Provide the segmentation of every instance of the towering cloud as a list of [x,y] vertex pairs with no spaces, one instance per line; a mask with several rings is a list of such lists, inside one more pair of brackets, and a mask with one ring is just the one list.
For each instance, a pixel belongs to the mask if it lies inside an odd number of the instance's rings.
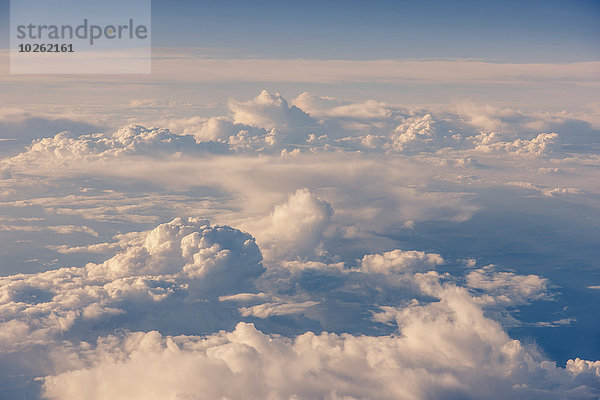
[[263,218],[250,228],[257,237],[261,247],[269,257],[291,259],[298,257],[314,256],[322,246],[321,239],[333,213],[332,207],[327,203],[321,200],[308,189],[303,188],[290,195],[286,202],[276,206],[270,215]]

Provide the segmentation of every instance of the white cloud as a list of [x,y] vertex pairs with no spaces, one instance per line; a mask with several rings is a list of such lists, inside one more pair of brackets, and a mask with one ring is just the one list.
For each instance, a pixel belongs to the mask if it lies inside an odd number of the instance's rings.
[[574,360],[568,360],[566,367],[568,371],[572,372],[575,375],[584,373],[589,372],[596,375],[600,377],[600,361],[588,361],[577,358]]
[[[4,322],[0,324],[0,335],[4,344],[3,351],[32,343],[45,343],[68,334],[76,325],[91,320],[106,319],[125,314],[127,318],[135,320],[149,317],[154,313],[167,313],[170,319],[184,321],[189,317],[190,309],[189,302],[213,299],[239,290],[253,288],[251,281],[264,271],[260,262],[262,257],[251,236],[225,226],[210,226],[206,221],[190,218],[177,219],[140,234],[142,240],[136,241],[130,240],[127,248],[99,265],[91,263],[82,268],[63,268],[36,274],[21,274],[0,278],[0,317]],[[179,305],[169,304],[179,310],[161,309],[158,303],[168,301],[171,297]]]
[[420,251],[403,251],[398,249],[381,254],[367,255],[363,257],[360,263],[360,270],[369,273],[378,273],[387,274],[397,272],[403,272],[427,269],[444,263],[443,259],[439,254],[433,253],[427,253]]
[[0,231],[4,231],[35,232],[52,231],[60,234],[85,233],[98,238],[98,233],[92,229],[86,226],[63,225],[53,226],[52,225],[46,226],[36,226],[30,225],[26,226],[18,225],[8,225],[0,224]]
[[243,317],[252,316],[260,318],[266,318],[272,316],[276,316],[296,314],[304,312],[307,309],[320,303],[313,301],[306,301],[304,302],[295,302],[281,303],[277,302],[273,303],[265,303],[248,307],[240,307],[238,310]]
[[168,154],[175,155],[182,152],[199,153],[209,151],[224,151],[216,143],[212,146],[197,144],[192,136],[182,136],[174,134],[165,129],[150,129],[137,125],[131,125],[124,128],[117,130],[111,134],[102,134],[74,135],[69,132],[60,132],[53,137],[40,139],[33,142],[26,152],[11,158],[12,163],[36,163],[36,161],[53,159],[57,162],[69,162],[85,160],[96,160],[106,158],[114,158],[129,155],[147,155],[151,156]]
[[93,351],[74,349],[75,357],[80,359],[80,367],[44,379],[44,389],[47,396],[57,400],[80,398],[95,400],[109,399],[218,398],[242,399],[289,398],[350,398],[365,399],[480,398],[497,399],[558,398],[589,399],[598,394],[597,363],[571,359],[564,370],[545,360],[532,350],[509,338],[497,323],[487,318],[465,290],[451,285],[440,286],[433,281],[428,284],[438,287],[432,291],[441,301],[423,305],[413,302],[397,316],[401,334],[390,336],[361,336],[305,333],[292,340],[262,333],[251,324],[239,323],[235,330],[202,337],[185,336],[165,337],[156,332],[136,333],[102,339]]
[[483,133],[475,137],[471,138],[475,145],[475,150],[481,151],[485,153],[492,152],[501,152],[510,153],[518,155],[527,155],[540,156],[546,154],[555,148],[558,137],[558,133],[541,133],[529,140],[525,139],[517,139],[513,141],[501,141],[496,133],[487,134]]
[[271,94],[264,90],[253,99],[245,102],[241,102],[234,100],[229,103],[229,108],[233,114],[233,118],[235,123],[243,124],[269,130],[273,129],[284,130],[291,128],[306,126],[311,124],[310,117],[300,109],[294,106],[289,106],[287,101],[277,93]]
[[387,104],[371,100],[360,103],[352,103],[342,102],[333,98],[316,96],[308,92],[304,92],[290,102],[292,105],[296,106],[306,112],[312,117],[318,118],[325,117],[343,117],[357,119],[386,119],[392,117],[392,112]]
[[[108,134],[75,135],[63,132],[53,137],[39,140],[31,145],[28,151],[3,163],[8,167],[27,162],[34,163],[51,159],[55,162],[124,158],[136,156],[196,156],[218,153],[239,152],[280,154],[284,149],[286,154],[296,151],[329,152],[333,151],[377,153],[392,152],[409,154],[420,153],[432,154],[443,150],[455,152],[453,158],[464,159],[496,153],[501,154],[565,157],[564,151],[593,152],[593,147],[581,147],[581,144],[598,144],[598,131],[574,115],[532,113],[471,103],[460,103],[449,109],[429,110],[425,108],[412,110],[371,100],[364,102],[349,102],[302,93],[289,104],[281,95],[264,90],[248,101],[229,100],[228,115],[180,117],[171,115],[154,120],[175,131],[162,128],[146,128],[139,125],[130,125]],[[437,163],[446,159],[439,154]],[[477,166],[476,162],[464,166]]]
[[226,118],[222,117],[211,117],[195,130],[188,123],[183,133],[190,134],[190,133],[199,141],[214,141],[227,138],[238,133],[233,123]]
[[467,122],[475,127],[488,131],[495,131],[509,129],[515,122],[520,123],[524,121],[530,122],[532,118],[529,118],[517,110],[509,108],[500,108],[489,105],[476,104],[470,101],[456,102],[456,111],[459,117],[465,118]]
[[423,114],[425,115],[401,117],[400,122],[390,135],[389,140],[384,143],[383,148],[389,151],[400,152],[408,151],[413,152],[428,151],[434,151],[446,147],[457,147],[460,145],[459,136],[451,135],[451,132],[441,132],[436,127],[436,122],[430,113]]
[[113,237],[117,242],[103,243],[97,243],[83,246],[55,245],[48,245],[47,247],[62,254],[85,253],[104,253],[113,254],[119,250],[122,250],[133,245],[141,245],[145,237],[145,233],[141,232],[131,232],[124,234],[118,234]]
[[[480,296],[452,282],[451,276],[430,270],[444,263],[441,254],[398,250],[363,256],[356,268],[311,261],[299,266],[300,261],[286,262],[263,275],[260,252],[249,235],[228,227],[210,226],[206,221],[194,218],[173,220],[150,231],[116,237],[128,247],[103,263],[28,275],[22,274],[1,278],[0,309],[4,323],[0,327],[0,344],[4,352],[37,349],[31,360],[44,360],[35,374],[44,376],[44,395],[56,400],[142,398],[225,398],[236,399],[289,398],[361,398],[402,399],[471,397],[476,398],[529,398],[542,395],[548,398],[592,398],[600,387],[595,363],[578,360],[568,362],[566,370],[541,357],[536,351],[509,337],[499,323],[484,315]],[[356,311],[343,305],[347,301],[373,308],[380,298],[393,302],[363,320],[379,324],[397,324],[399,331],[390,336],[304,332],[292,339],[262,332],[250,324],[239,323],[234,331],[214,333],[221,326],[231,324],[235,306],[240,318],[255,318],[265,321],[265,327],[274,326],[272,318],[357,318]],[[548,286],[544,278],[497,272],[489,267],[472,271],[467,277],[467,287],[484,291],[507,305],[539,299]],[[298,190],[281,208],[286,214],[298,206],[313,227],[314,213],[305,214],[306,204],[322,211],[329,207],[307,190]],[[210,327],[205,337],[180,335],[181,329],[201,331],[207,323]],[[95,347],[80,341],[90,325],[94,327]],[[114,324],[143,331],[109,335]],[[175,332],[171,335],[157,333],[153,328]],[[256,284],[266,291],[247,292]],[[227,321],[212,321],[215,312]],[[40,345],[55,349],[49,354]],[[415,300],[426,295],[431,300]]]
[[249,224],[248,228],[255,235],[260,246],[267,258],[275,258],[292,259],[296,257],[309,256],[318,254],[324,232],[327,228],[333,214],[333,209],[328,203],[320,199],[307,188],[303,188],[290,195],[285,203],[277,205],[271,213],[254,224]]
[[494,266],[491,265],[469,272],[466,278],[466,283],[468,287],[481,290],[484,294],[475,298],[483,304],[505,303],[503,304],[522,304],[534,300],[548,297],[548,280],[537,275],[519,275],[509,272],[497,272]]
[[269,299],[270,296],[266,294],[261,292],[262,293],[238,293],[233,295],[221,296],[219,297],[219,301],[232,301],[244,303]]

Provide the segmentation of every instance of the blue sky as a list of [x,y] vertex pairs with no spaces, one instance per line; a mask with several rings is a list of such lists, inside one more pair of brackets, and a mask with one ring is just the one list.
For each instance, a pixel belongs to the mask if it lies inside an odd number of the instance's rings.
[[261,1],[252,2],[234,1],[186,2],[154,2],[155,43],[159,45],[194,45],[232,48],[242,53],[265,57],[338,58],[437,58],[441,57],[480,58],[491,60],[516,62],[547,61],[575,61],[597,59],[600,54],[600,29],[597,22],[600,15],[600,3],[591,1],[409,1],[311,1],[297,2]]
[[[291,2],[269,1],[179,1],[175,2],[154,0],[152,5],[153,17],[153,42],[155,46],[177,47],[182,46],[205,47],[221,49],[227,55],[236,57],[346,59],[471,58],[503,62],[563,62],[597,60],[600,55],[600,2],[587,0],[569,1],[409,1],[313,1]],[[7,46],[8,0],[0,1],[2,44]]]

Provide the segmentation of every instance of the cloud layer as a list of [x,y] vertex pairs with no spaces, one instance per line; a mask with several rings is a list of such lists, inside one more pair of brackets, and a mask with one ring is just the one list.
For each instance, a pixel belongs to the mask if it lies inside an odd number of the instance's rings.
[[[100,133],[50,133],[18,154],[0,160],[0,247],[7,266],[0,281],[0,364],[6,372],[0,397],[74,399],[164,398],[295,399],[598,398],[600,377],[593,337],[596,320],[588,304],[594,304],[594,237],[598,224],[598,128],[575,113],[534,113],[465,102],[442,108],[402,107],[373,100],[354,102],[302,93],[292,100],[264,90],[251,100],[230,100],[224,112],[208,116],[162,115],[156,119]],[[575,343],[556,345],[563,331],[582,338],[581,348]]]
[[[43,361],[34,372],[40,374],[57,371],[43,379],[43,395],[50,399],[203,398],[259,399],[264,398],[374,398],[378,399],[467,398],[593,398],[600,393],[600,375],[595,362],[573,359],[563,369],[546,360],[535,349],[510,338],[499,323],[485,316],[484,306],[520,304],[540,298],[547,286],[543,278],[496,271],[491,267],[473,270],[466,277],[467,287],[461,287],[457,278],[434,270],[445,262],[439,254],[398,250],[365,256],[355,265],[292,262],[265,271],[260,262],[262,257],[251,236],[228,227],[214,227],[199,219],[176,219],[149,231],[130,236],[130,246],[101,264],[89,264],[83,268],[63,268],[38,274],[9,276],[2,279],[0,349],[5,358],[16,352],[31,361]],[[353,302],[372,307],[371,324],[395,325],[398,329],[390,335],[361,335],[308,332],[289,338],[263,333],[250,323],[239,322],[233,331],[221,331],[207,336],[167,335],[157,332],[213,332],[243,318],[267,319],[297,314],[316,320],[341,311],[339,294],[355,291]],[[110,334],[115,325],[129,328],[118,335]],[[277,333],[277,324],[264,324],[265,328]],[[319,282],[339,282],[329,287],[313,284]],[[298,191],[293,197],[311,196],[305,191]]]

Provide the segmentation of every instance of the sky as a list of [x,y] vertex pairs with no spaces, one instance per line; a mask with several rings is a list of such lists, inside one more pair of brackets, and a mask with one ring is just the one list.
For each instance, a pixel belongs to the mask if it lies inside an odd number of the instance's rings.
[[178,2],[177,7],[165,2],[154,2],[154,23],[158,39],[155,43],[159,46],[178,44],[185,46],[216,47],[227,49],[252,57],[275,58],[363,59],[448,58],[483,59],[500,62],[563,62],[596,60],[599,53],[597,19],[600,15],[600,7],[594,1],[532,1],[482,2],[474,1],[452,2],[428,1],[417,2],[385,1],[365,2],[361,1],[295,2],[258,1],[253,3],[234,1]]
[[[596,89],[582,75],[579,82],[560,80],[540,84],[528,78],[507,84],[493,75],[484,82],[473,80],[466,62],[479,61],[516,67],[534,63],[567,65],[596,61],[600,55],[598,21],[600,9],[596,1],[465,2],[406,2],[388,1],[364,2],[281,2],[267,1],[247,2],[237,1],[167,2],[153,1],[152,8],[154,71],[177,69],[182,58],[195,64],[182,83],[156,72],[146,77],[137,77],[135,91],[141,97],[175,97],[205,103],[226,100],[236,94],[248,97],[264,88],[292,96],[306,90],[325,96],[339,96],[356,100],[375,94],[381,101],[428,104],[444,104],[457,99],[468,98],[500,104],[513,104],[516,97],[522,106],[532,108],[539,104],[558,110],[580,107],[594,101]],[[346,78],[343,83],[330,79],[299,83],[295,76],[281,76],[274,80],[261,75],[250,77],[229,76],[201,79],[202,72],[194,73],[196,67],[201,69],[207,59],[279,61],[283,60],[418,61],[446,60],[454,63],[447,70],[467,70],[460,80],[433,83],[426,79],[386,79]],[[84,87],[72,76],[63,76],[58,89],[55,77],[27,76],[8,78],[8,57],[3,55],[2,95],[5,103],[23,105],[35,100],[49,104],[59,88],[61,98],[74,104],[88,103],[92,97],[80,91],[93,85],[94,102],[128,102],[131,90],[113,77],[99,76],[88,80]],[[9,1],[2,0],[0,7],[3,20],[0,26],[0,47],[8,48]],[[379,66],[366,66],[362,70],[379,71]],[[240,65],[235,70],[247,70],[248,66]]]
[[[237,56],[259,58],[374,59],[439,58],[482,59],[498,62],[554,62],[595,61],[600,54],[598,43],[600,32],[597,26],[600,9],[596,1],[509,1],[495,2],[464,1],[458,2],[430,1],[327,1],[280,2],[276,1],[182,1],[174,2],[152,1],[154,45],[161,47],[189,47],[212,48]],[[2,17],[3,47],[8,47],[7,37],[9,1],[1,0]]]
[[600,300],[600,27],[600,5],[593,1],[337,2],[152,1],[152,72],[148,74],[9,74],[9,2],[0,0],[0,369],[0,399],[104,400],[137,399],[410,400],[433,399],[597,399],[600,395],[600,324],[596,306]]

